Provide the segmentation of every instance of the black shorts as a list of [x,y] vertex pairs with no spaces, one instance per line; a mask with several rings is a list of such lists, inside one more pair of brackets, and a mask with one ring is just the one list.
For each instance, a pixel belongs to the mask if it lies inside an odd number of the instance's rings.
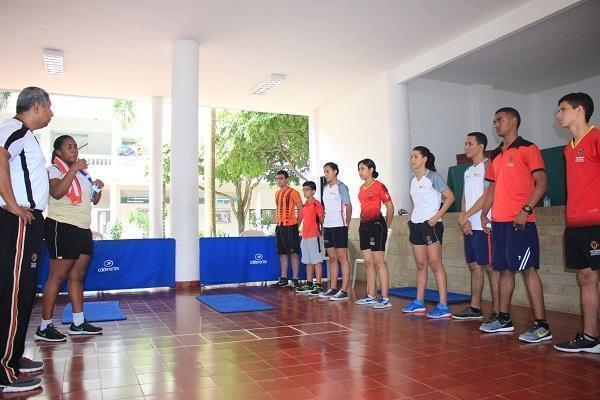
[[362,250],[381,251],[385,251],[385,245],[387,238],[387,225],[385,220],[382,218],[377,220],[361,222],[359,227],[360,249]]
[[432,228],[427,222],[417,223],[413,223],[410,219],[408,223],[409,227],[409,242],[414,245],[430,245],[434,244],[438,242],[442,244],[443,237],[444,227],[442,222],[438,222]]
[[595,271],[600,270],[600,224],[593,226],[566,228],[564,236],[564,248],[567,268],[580,269],[590,268]]
[[297,224],[289,226],[277,226],[275,231],[277,244],[277,254],[283,255],[284,254],[291,254],[300,252],[300,240],[298,228]]
[[332,227],[324,228],[324,248],[348,248],[348,226],[341,226],[339,227]]
[[83,229],[70,224],[63,223],[47,218],[45,222],[45,240],[49,253],[50,259],[66,259],[73,260],[78,259],[80,255],[93,255],[93,243],[91,229]]

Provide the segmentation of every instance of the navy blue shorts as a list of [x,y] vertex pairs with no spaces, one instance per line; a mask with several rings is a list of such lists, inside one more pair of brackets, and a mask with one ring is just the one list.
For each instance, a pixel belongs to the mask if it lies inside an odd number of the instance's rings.
[[530,222],[526,224],[524,230],[516,230],[512,222],[492,222],[492,262],[494,270],[498,270],[522,271],[530,267],[539,268],[539,242],[536,224]]
[[491,235],[486,234],[483,230],[473,230],[471,235],[464,235],[464,248],[465,258],[467,263],[475,263],[478,265],[483,266],[491,264],[492,253],[491,252]]

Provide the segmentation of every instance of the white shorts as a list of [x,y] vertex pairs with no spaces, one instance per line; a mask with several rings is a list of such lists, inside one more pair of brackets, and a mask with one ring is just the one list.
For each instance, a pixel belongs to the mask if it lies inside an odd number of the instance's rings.
[[300,246],[302,255],[301,262],[305,264],[317,264],[323,262],[321,237],[314,237],[312,238],[302,239]]

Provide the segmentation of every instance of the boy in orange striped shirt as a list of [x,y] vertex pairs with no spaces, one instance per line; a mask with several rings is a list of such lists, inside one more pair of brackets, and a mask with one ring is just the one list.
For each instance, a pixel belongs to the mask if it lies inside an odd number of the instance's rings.
[[276,228],[277,248],[277,253],[279,254],[281,275],[279,281],[269,286],[272,287],[284,287],[288,285],[289,281],[287,276],[288,272],[288,256],[291,261],[293,276],[293,288],[299,287],[299,263],[298,254],[300,250],[300,241],[298,229],[299,224],[302,220],[302,203],[299,192],[289,186],[288,181],[289,175],[285,170],[280,170],[275,174],[276,182],[280,189],[276,193],[275,197],[276,203],[276,210],[277,224]]

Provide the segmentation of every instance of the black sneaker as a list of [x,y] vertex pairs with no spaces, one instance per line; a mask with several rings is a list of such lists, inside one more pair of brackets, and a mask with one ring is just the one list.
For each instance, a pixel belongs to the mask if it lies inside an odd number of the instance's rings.
[[53,324],[49,324],[46,329],[42,330],[38,327],[35,334],[34,339],[39,340],[51,342],[59,342],[67,340],[65,335],[60,332],[55,328]]
[[568,341],[564,342],[554,345],[555,349],[560,351],[574,353],[579,352],[583,352],[599,354],[600,352],[600,343],[597,341],[590,340],[585,337],[585,335],[578,332],[573,340]]
[[69,328],[69,335],[94,335],[102,333],[103,328],[92,325],[85,321],[77,327],[72,323]]
[[326,291],[321,293],[320,293],[318,297],[321,298],[329,298],[334,295],[338,292],[338,289],[332,288],[331,288]]
[[482,322],[486,323],[489,323],[497,319],[498,317],[498,313],[494,312],[492,312],[487,319]]
[[44,365],[43,362],[39,361],[32,360],[28,358],[24,357],[22,357],[19,361],[19,369],[20,373],[34,373],[42,370]]
[[301,286],[299,279],[292,279],[292,284],[290,288],[294,290],[296,290],[300,288]]
[[337,293],[331,296],[330,295],[330,300],[333,301],[347,301],[349,298],[348,294],[345,292],[341,290],[340,289]]
[[456,314],[453,314],[452,317],[453,319],[462,320],[479,320],[483,319],[483,314],[481,311],[477,311],[470,306],[464,310]]
[[36,389],[40,387],[42,382],[40,378],[32,378],[18,377],[13,383],[6,385],[0,385],[0,393],[13,393],[30,391]]
[[313,286],[313,291],[310,292],[310,296],[319,296],[323,291],[323,289],[321,285],[317,284]]
[[287,278],[281,277],[278,282],[274,283],[269,285],[269,287],[274,288],[279,288],[284,287],[288,285],[288,280]]
[[295,289],[296,293],[304,294],[308,294],[312,291],[314,290],[314,286],[311,284],[308,283],[304,285]]

